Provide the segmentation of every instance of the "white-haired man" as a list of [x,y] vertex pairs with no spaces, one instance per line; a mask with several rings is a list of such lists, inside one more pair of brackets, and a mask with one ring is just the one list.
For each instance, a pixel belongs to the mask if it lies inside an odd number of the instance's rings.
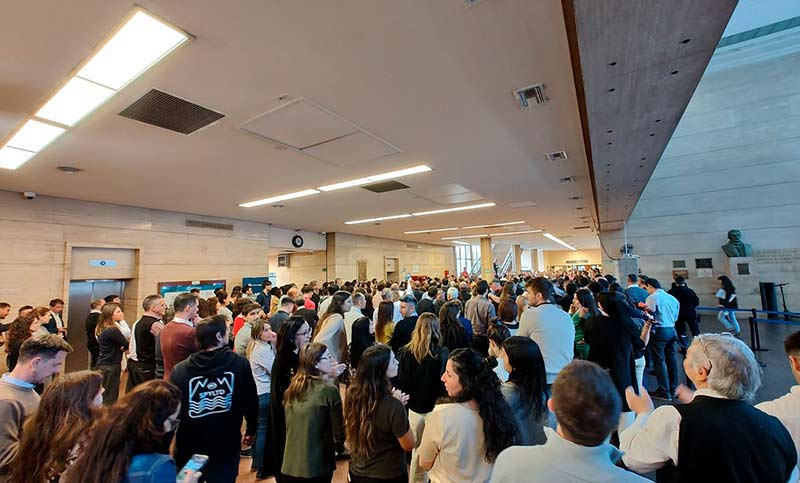
[[658,481],[691,482],[784,482],[797,480],[797,455],[790,435],[778,419],[755,408],[749,403],[761,383],[761,370],[751,350],[740,340],[725,335],[707,334],[696,337],[689,348],[684,363],[685,372],[698,389],[695,393],[682,386],[678,389],[679,397],[688,404],[660,407],[654,411],[652,401],[644,389],[638,397],[630,387],[625,395],[630,409],[636,413],[636,421],[620,435],[620,449],[625,452],[623,460],[627,467],[640,473],[658,472]]

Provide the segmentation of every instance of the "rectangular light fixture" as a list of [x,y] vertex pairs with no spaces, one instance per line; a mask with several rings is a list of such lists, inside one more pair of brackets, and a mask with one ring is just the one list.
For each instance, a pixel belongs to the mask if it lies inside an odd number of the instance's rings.
[[431,168],[425,165],[419,165],[413,167],[379,174],[323,186],[317,188],[318,190],[326,192],[331,191],[364,185],[385,180],[394,179],[415,174],[431,171]]
[[272,197],[239,204],[240,207],[248,208],[260,206],[293,199],[314,195],[319,193],[319,191],[312,189],[308,189],[292,193]]
[[491,207],[496,206],[496,204],[492,202],[487,203],[483,203],[474,205],[470,205],[454,208],[445,209],[429,211],[425,212],[420,212],[412,213],[413,216],[424,216],[445,213],[460,211],[475,209]]
[[0,168],[5,169],[14,170],[25,163],[37,153],[5,146],[0,149]]
[[480,238],[487,237],[490,235],[486,234],[482,234],[478,235],[470,235],[462,236],[446,237],[440,239],[442,240],[454,240],[461,239]]
[[71,127],[117,92],[115,90],[78,77],[72,77],[34,116],[54,122]]
[[489,236],[493,237],[498,236],[519,235],[523,234],[538,233],[542,232],[542,230],[537,229],[535,230],[530,230],[513,232],[495,233],[490,234]]
[[176,48],[190,39],[188,34],[153,16],[138,6],[102,45],[65,84],[52,95],[49,99],[0,150],[0,168],[17,169],[64,132],[65,128],[73,126],[128,84],[146,71]]
[[402,214],[398,215],[395,215],[358,220],[344,222],[348,225],[367,223],[381,221],[399,219],[404,218],[408,218],[412,216],[411,214]]
[[543,236],[569,249],[573,251],[577,251],[577,248],[576,248],[572,246],[560,239],[549,233],[544,233]]
[[458,241],[452,241],[452,243],[460,245],[465,245],[469,246],[470,244],[470,243]]
[[140,8],[100,49],[81,69],[76,75],[115,90],[119,90],[136,78],[180,45],[189,40],[189,35],[156,18]]
[[514,222],[507,222],[490,224],[484,225],[480,225],[463,227],[460,229],[472,229],[487,228],[501,226],[515,225],[519,224],[523,224],[526,222],[522,221],[516,221]]
[[442,228],[438,229],[423,230],[409,231],[403,233],[405,234],[420,234],[437,232],[452,231],[460,229],[458,228]]
[[10,147],[33,152],[38,152],[49,144],[58,137],[65,132],[65,129],[53,125],[30,119],[23,126],[7,143],[6,145]]

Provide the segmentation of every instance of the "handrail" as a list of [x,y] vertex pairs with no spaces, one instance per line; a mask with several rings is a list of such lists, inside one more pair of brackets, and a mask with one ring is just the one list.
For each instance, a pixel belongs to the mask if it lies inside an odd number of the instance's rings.
[[509,268],[512,263],[513,253],[513,248],[512,246],[507,254],[501,266],[499,271],[499,275],[502,276],[507,273]]
[[[772,314],[782,316],[787,316],[796,318],[800,318],[800,313],[787,311],[785,312],[776,311],[772,311],[760,309],[750,308],[752,309],[732,308],[726,308],[727,311],[742,312],[753,313]],[[695,307],[695,310],[717,311],[722,310],[722,307],[702,307],[698,306],[700,307]]]

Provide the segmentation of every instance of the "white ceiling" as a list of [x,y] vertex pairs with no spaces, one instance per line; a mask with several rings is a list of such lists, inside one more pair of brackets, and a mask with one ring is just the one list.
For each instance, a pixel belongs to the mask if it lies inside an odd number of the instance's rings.
[[[390,2],[369,0],[215,1],[211,0],[173,1],[143,0],[138,4],[197,37],[126,88],[17,171],[0,171],[0,189],[37,192],[48,195],[274,223],[280,226],[316,231],[353,233],[422,242],[438,242],[455,232],[403,235],[405,231],[524,220],[529,227],[545,229],[582,249],[599,246],[593,232],[572,228],[591,223],[579,218],[590,214],[593,202],[560,0],[486,0],[470,7],[464,0],[414,0]],[[134,5],[127,1],[36,2],[9,0],[2,5],[6,22],[0,34],[0,123],[0,139],[5,138],[59,85]],[[403,151],[374,161],[336,166],[237,130],[237,126],[298,97],[305,97]],[[225,119],[188,137],[121,117],[116,114],[153,87],[226,114]],[[240,208],[236,204],[419,164],[427,164],[435,171],[400,179],[412,189],[381,194],[355,188],[284,202],[285,208]],[[457,206],[444,204],[450,194],[455,201],[478,198],[498,203],[494,208],[360,225],[344,225],[343,221]],[[516,106],[511,91],[540,82],[546,85],[549,103],[523,111]],[[562,248],[537,234],[502,239],[547,249]],[[565,149],[570,159],[559,162],[545,161],[545,153]],[[55,170],[62,164],[85,170],[74,177]],[[512,209],[507,204],[534,200],[536,206]],[[468,196],[447,192],[452,184],[465,188]],[[576,176],[575,183],[558,183],[565,176]],[[477,234],[484,230],[470,230],[456,233]],[[516,231],[514,225],[497,231]],[[289,100],[276,100],[286,92]]]

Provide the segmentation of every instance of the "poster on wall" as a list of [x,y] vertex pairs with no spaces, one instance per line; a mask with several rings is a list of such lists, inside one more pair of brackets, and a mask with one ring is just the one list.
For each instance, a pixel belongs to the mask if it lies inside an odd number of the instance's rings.
[[713,269],[709,268],[700,268],[702,269],[697,269],[697,274],[698,278],[712,278],[713,276]]
[[261,286],[264,280],[268,280],[272,283],[273,287],[277,285],[277,278],[275,272],[270,272],[267,276],[247,277],[242,278],[242,288],[249,284],[252,288],[255,295],[262,291],[261,290]]
[[172,306],[174,300],[178,294],[187,292],[195,288],[200,289],[200,297],[205,298],[213,297],[215,289],[226,287],[226,280],[201,280],[199,281],[186,281],[164,282],[158,283],[158,292],[165,300],[168,306]]

